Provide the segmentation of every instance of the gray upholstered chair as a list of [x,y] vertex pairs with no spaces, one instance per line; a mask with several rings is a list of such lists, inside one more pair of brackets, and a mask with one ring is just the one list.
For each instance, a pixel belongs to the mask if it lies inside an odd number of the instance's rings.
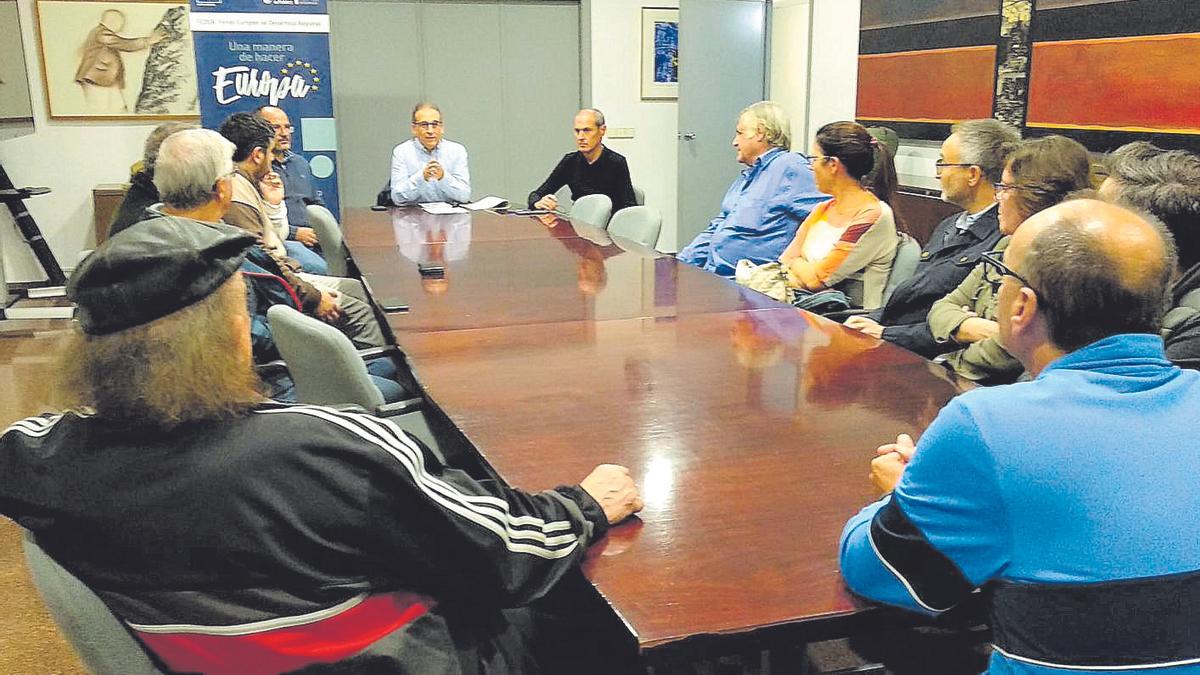
[[574,202],[568,216],[573,220],[579,220],[598,227],[605,227],[608,223],[612,208],[611,200],[607,195],[599,194],[593,194],[582,197]]
[[33,582],[55,622],[89,671],[103,675],[156,675],[162,673],[131,633],[111,612],[99,597],[81,581],[49,556],[37,543],[33,535],[26,530],[23,543],[25,558]]
[[608,231],[611,236],[621,237],[632,240],[650,248],[655,248],[658,240],[662,222],[662,215],[656,208],[644,206],[635,206],[622,209],[612,216],[608,226]]
[[387,404],[369,375],[364,361],[364,357],[385,355],[388,350],[371,350],[357,351],[349,339],[334,327],[301,313],[286,305],[274,305],[267,312],[273,338],[295,385],[297,402],[316,405],[339,406],[353,405],[381,417],[388,417],[404,430],[420,440],[436,454],[444,459],[439,443],[432,432],[425,413],[425,399],[418,395]]
[[645,195],[644,191],[640,188],[634,184],[633,189],[635,196],[635,204],[639,206],[645,205]]
[[[379,412],[386,404],[380,391],[372,382],[362,356],[347,337],[335,327],[301,313],[286,305],[273,305],[267,312],[272,334],[279,352],[287,366],[296,387],[297,401],[304,403],[323,405],[353,404],[372,412]],[[414,401],[405,400],[406,407],[413,407]]]
[[882,298],[882,304],[886,304],[897,287],[902,283],[908,280],[914,274],[920,260],[921,246],[916,240],[907,234],[900,232],[900,239]]
[[348,252],[344,244],[341,228],[332,213],[323,206],[309,204],[306,208],[310,225],[315,231],[321,247],[322,255],[325,258],[330,276],[345,277],[349,274]]

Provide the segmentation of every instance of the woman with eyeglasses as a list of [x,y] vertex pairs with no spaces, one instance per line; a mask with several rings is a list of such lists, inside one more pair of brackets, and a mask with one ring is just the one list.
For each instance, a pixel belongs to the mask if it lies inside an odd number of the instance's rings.
[[[895,194],[897,179],[891,152],[872,137],[864,127],[854,122],[845,121],[827,124],[818,130],[809,156],[818,190],[833,197],[816,207],[801,225],[794,239],[780,257],[796,299],[795,306],[820,312],[855,306],[873,309],[879,306],[898,244],[896,219],[890,206]],[[864,186],[864,177],[871,174],[872,182]],[[835,293],[819,293],[831,288]]]
[[985,257],[956,289],[933,305],[927,319],[935,340],[941,343],[953,342],[959,348],[941,357],[959,375],[976,382],[991,384],[1013,382],[1023,371],[1023,367],[998,341],[998,325],[995,321],[999,286],[1005,272],[985,259],[999,260],[1012,235],[1023,222],[1033,215],[1065,200],[1071,193],[1089,188],[1089,157],[1086,149],[1074,140],[1055,135],[1024,141],[1008,160],[1000,183],[995,184],[999,209],[999,229],[1004,236],[997,245],[997,250]]

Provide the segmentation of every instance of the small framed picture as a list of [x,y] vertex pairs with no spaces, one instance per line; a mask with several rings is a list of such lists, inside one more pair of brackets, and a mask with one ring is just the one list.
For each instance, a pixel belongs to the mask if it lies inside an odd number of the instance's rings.
[[51,119],[158,119],[195,118],[199,113],[195,60],[187,3],[176,0],[120,2],[85,0],[36,0],[37,23],[48,112]]
[[641,98],[645,100],[664,99],[678,99],[679,66],[678,39],[679,9],[642,8],[642,25]]
[[32,111],[24,53],[16,2],[9,0],[0,0],[0,121],[19,121],[32,119]]

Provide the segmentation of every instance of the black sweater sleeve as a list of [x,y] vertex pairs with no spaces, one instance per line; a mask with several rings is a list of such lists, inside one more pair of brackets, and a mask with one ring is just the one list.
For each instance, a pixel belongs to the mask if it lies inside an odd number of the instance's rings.
[[570,170],[569,162],[575,153],[569,153],[560,160],[546,180],[537,188],[529,194],[528,201],[528,207],[533,209],[536,202],[546,195],[555,193],[565,185],[568,181]]

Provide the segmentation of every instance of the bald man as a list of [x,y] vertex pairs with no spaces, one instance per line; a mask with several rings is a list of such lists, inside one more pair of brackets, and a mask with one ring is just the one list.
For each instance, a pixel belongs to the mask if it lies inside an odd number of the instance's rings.
[[606,121],[602,112],[594,108],[584,108],[574,116],[573,127],[577,150],[567,154],[561,159],[544,182],[529,194],[528,201],[530,208],[553,210],[559,207],[555,193],[565,186],[570,187],[571,199],[575,201],[590,194],[603,194],[611,198],[612,214],[627,207],[636,205],[636,196],[632,186],[627,160],[622,155],[606,147],[602,142],[606,132]]
[[998,324],[1002,342],[1035,378],[1030,382],[970,391],[950,402],[915,445],[907,435],[878,449],[871,478],[887,495],[849,520],[841,539],[841,569],[850,589],[873,600],[935,615],[951,608],[987,583],[992,593],[993,673],[1147,672],[1192,674],[1200,664],[1200,639],[1192,612],[1200,595],[1200,539],[1194,530],[1200,499],[1194,477],[1200,474],[1200,431],[1194,421],[1200,406],[1200,372],[1180,370],[1166,359],[1158,329],[1175,262],[1173,246],[1160,230],[1126,209],[1098,201],[1077,199],[1033,215],[1014,236],[1002,259],[985,255],[992,283],[998,285]]

